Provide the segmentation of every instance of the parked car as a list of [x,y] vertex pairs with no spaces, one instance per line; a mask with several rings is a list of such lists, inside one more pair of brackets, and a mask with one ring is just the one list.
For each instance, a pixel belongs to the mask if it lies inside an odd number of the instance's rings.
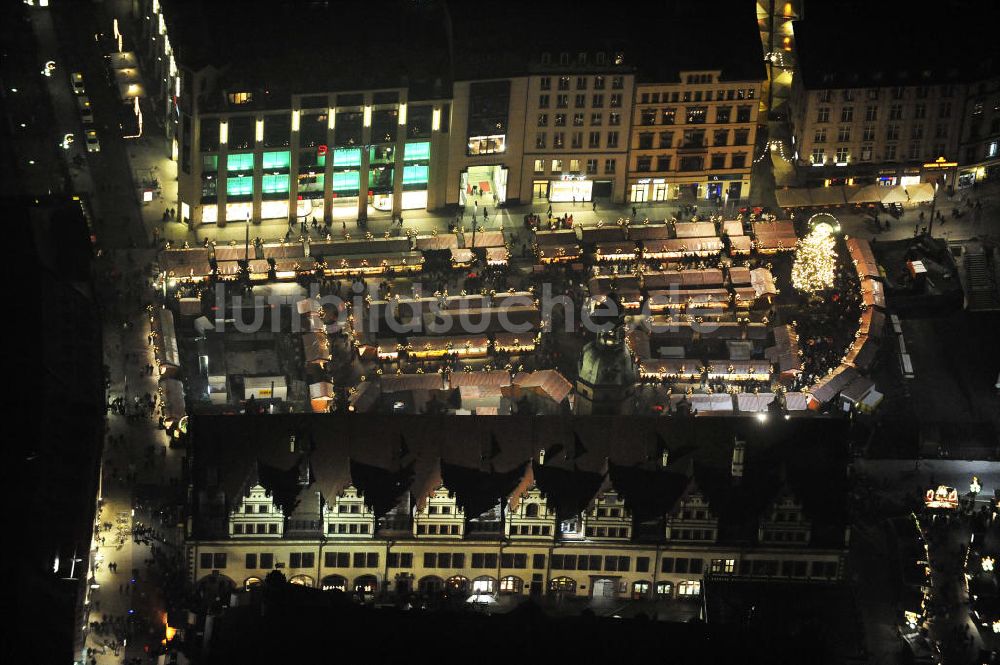
[[81,119],[84,125],[92,125],[94,121],[93,113],[90,100],[87,96],[81,96],[77,98]]
[[86,133],[86,140],[87,148],[88,152],[100,152],[100,146],[96,130],[87,130]]
[[80,72],[73,72],[71,75],[71,81],[75,94],[82,95],[86,92],[83,79],[83,74]]

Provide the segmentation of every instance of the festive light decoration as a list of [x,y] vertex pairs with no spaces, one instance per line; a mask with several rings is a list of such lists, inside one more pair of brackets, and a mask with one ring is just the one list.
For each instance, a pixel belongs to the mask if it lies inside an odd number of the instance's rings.
[[824,225],[816,229],[797,243],[796,257],[791,274],[793,286],[798,290],[812,293],[833,287],[836,262],[835,240]]

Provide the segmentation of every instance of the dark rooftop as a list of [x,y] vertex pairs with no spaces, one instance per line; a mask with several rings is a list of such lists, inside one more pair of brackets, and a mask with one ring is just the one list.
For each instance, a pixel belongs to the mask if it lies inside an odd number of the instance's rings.
[[[291,471],[307,459],[318,489],[329,502],[351,479],[381,516],[409,491],[416,502],[439,481],[455,493],[470,519],[496,504],[498,496],[508,497],[531,464],[536,481],[564,517],[579,513],[594,496],[604,477],[621,495],[637,520],[658,519],[692,483],[708,497],[710,505],[720,519],[720,539],[731,541],[753,540],[758,516],[784,491],[802,501],[808,518],[813,519],[813,543],[842,544],[846,482],[846,432],[841,421],[822,419],[773,420],[764,426],[755,419],[569,417],[385,416],[323,414],[254,416],[193,416],[190,428],[194,464],[193,473],[197,499],[195,528],[202,538],[223,534],[229,507],[242,495],[250,477],[270,478],[275,498],[287,510],[294,509],[297,492]],[[734,438],[747,441],[746,468],[742,482],[733,482],[730,472]],[[662,450],[669,452],[668,468],[658,468]],[[538,451],[546,449],[545,465],[538,465]]]
[[995,38],[988,33],[992,25],[983,13],[986,6],[974,0],[955,0],[947,4],[947,11],[927,6],[901,2],[870,3],[859,0],[808,3],[802,18],[793,24],[796,51],[803,84],[807,89],[883,87],[958,83],[974,79],[996,69]]

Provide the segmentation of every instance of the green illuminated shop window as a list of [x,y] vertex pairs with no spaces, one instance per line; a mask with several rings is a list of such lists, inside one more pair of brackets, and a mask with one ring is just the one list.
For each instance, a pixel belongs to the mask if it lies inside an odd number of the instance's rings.
[[243,177],[231,177],[226,179],[226,190],[228,196],[252,195],[253,191],[253,178],[245,176]]
[[334,167],[360,166],[361,162],[361,150],[358,148],[354,148],[350,149],[338,149],[334,151]]
[[263,170],[283,168],[288,168],[290,164],[290,151],[277,151],[273,152],[263,152]]
[[263,193],[287,193],[289,189],[289,176],[286,174],[278,175],[263,175],[262,188]]
[[316,160],[316,165],[321,167],[325,167],[326,161],[326,154],[321,154],[323,155],[317,155]]
[[248,171],[253,170],[254,153],[238,153],[234,154],[229,154],[227,160],[227,171]]
[[218,172],[218,162],[219,158],[218,155],[202,155],[202,168],[203,172]]
[[333,182],[332,187],[334,191],[356,191],[360,189],[360,172],[356,171],[346,171],[342,172],[333,172]]
[[425,165],[413,165],[411,166],[404,166],[403,175],[403,184],[419,184],[428,182],[428,175],[429,167]]
[[323,192],[325,177],[323,173],[316,173],[318,174],[310,175],[304,174],[298,176],[298,189],[299,193],[308,192]]
[[414,142],[405,144],[404,158],[404,162],[429,160],[430,154],[430,142]]

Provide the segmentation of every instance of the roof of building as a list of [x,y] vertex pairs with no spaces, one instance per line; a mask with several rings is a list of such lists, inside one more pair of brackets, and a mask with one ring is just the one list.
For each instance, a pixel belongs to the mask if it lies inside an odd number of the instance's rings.
[[[239,499],[255,466],[287,514],[295,509],[300,466],[307,457],[314,487],[329,501],[343,488],[345,472],[380,517],[411,493],[414,503],[443,482],[472,518],[514,494],[531,463],[534,479],[563,518],[578,514],[590,502],[607,475],[637,521],[661,518],[694,478],[720,520],[719,539],[753,540],[759,516],[777,496],[788,491],[801,501],[813,526],[813,542],[843,543],[845,482],[844,429],[840,422],[822,419],[775,421],[762,428],[756,421],[737,419],[633,419],[610,417],[535,417],[308,415],[293,414],[265,416],[193,416],[190,425],[196,504],[194,508],[196,534],[207,539],[224,533],[229,508]],[[747,440],[745,473],[738,483],[730,475],[734,437]],[[659,468],[663,449],[669,453],[670,466]],[[539,464],[539,450],[546,449],[544,464]]]
[[829,89],[926,85],[959,83],[996,70],[997,58],[990,46],[994,39],[987,33],[992,24],[983,17],[984,5],[973,0],[956,0],[948,4],[948,11],[915,10],[911,4],[902,2],[867,3],[860,0],[845,0],[837,3],[809,3],[801,19],[793,23],[795,47],[802,82],[806,89]]

